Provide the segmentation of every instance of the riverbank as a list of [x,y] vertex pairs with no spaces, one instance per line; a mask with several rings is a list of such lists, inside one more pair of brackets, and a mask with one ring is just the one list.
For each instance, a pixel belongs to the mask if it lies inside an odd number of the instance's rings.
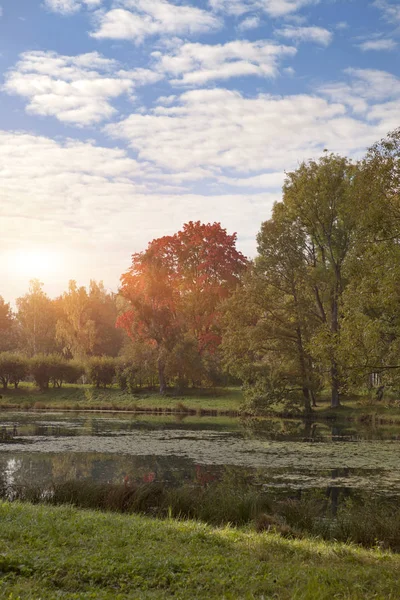
[[[42,393],[31,384],[22,384],[18,390],[10,389],[0,392],[0,410],[89,411],[144,413],[156,415],[168,415],[175,414],[197,416],[251,417],[255,415],[244,410],[244,397],[240,388],[219,388],[190,390],[181,396],[170,392],[165,397],[155,392],[147,391],[130,394],[115,387],[104,389],[98,389],[88,385],[66,385],[59,389],[52,388]],[[321,398],[309,418],[318,421],[359,421],[374,424],[400,424],[400,402],[391,397],[380,402],[362,396],[357,397],[344,398],[340,407],[332,410],[328,397]],[[262,416],[277,418],[302,418],[302,411],[288,411],[280,407]]]
[[127,598],[158,599],[171,597],[183,599],[228,599],[274,597],[284,600],[321,600],[335,597],[365,600],[371,598],[387,600],[400,598],[400,582],[398,578],[400,556],[378,550],[365,550],[354,546],[307,539],[286,539],[275,533],[260,533],[228,527],[214,528],[200,523],[170,519],[157,520],[135,515],[123,515],[80,510],[67,506],[58,507],[2,502],[0,506],[0,595],[4,598],[39,598],[45,600],[57,597],[80,599],[89,598],[118,600]]
[[130,394],[115,387],[104,389],[96,389],[89,385],[67,385],[59,389],[52,388],[44,392],[39,391],[31,385],[24,384],[17,390],[11,389],[1,392],[0,409],[23,410],[44,410],[105,411],[160,414],[183,414],[203,416],[239,416],[241,407],[243,403],[243,396],[240,388],[220,388],[201,390],[192,390],[185,395],[177,395],[173,393],[163,396],[155,392],[146,391]]

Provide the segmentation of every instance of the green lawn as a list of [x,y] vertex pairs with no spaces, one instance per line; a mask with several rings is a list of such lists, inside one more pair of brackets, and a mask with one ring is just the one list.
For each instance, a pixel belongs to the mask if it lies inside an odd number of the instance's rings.
[[[97,389],[89,385],[66,385],[59,389],[51,388],[45,392],[40,392],[31,384],[24,383],[17,389],[0,390],[0,408],[27,409],[96,410],[120,410],[169,413],[186,411],[199,415],[205,414],[234,416],[238,415],[244,400],[241,388],[220,388],[197,390],[189,390],[185,395],[176,395],[171,391],[165,398],[156,392],[145,391],[135,394],[130,394],[115,387],[104,389]],[[342,398],[342,407],[331,410],[329,400],[325,395],[319,402],[314,414],[314,418],[321,419],[358,420],[371,420],[378,419],[389,422],[400,422],[400,400],[389,398],[379,402],[363,397]],[[275,416],[285,415],[284,406],[276,408]]]
[[80,599],[159,599],[163,598],[200,599],[273,599],[291,600],[354,599],[398,599],[400,595],[400,556],[376,550],[366,550],[351,546],[308,540],[289,540],[268,532],[262,534],[231,528],[214,528],[200,523],[170,520],[162,521],[141,517],[79,510],[69,507],[0,503],[0,597],[9,600],[72,598]]
[[104,389],[96,389],[89,385],[66,385],[59,389],[51,388],[45,392],[39,392],[33,385],[23,384],[18,390],[10,389],[1,392],[0,408],[45,409],[63,409],[82,410],[86,409],[119,410],[144,410],[153,411],[159,409],[163,411],[182,411],[189,410],[197,413],[215,411],[219,414],[230,413],[237,413],[243,401],[242,393],[238,388],[191,390],[188,394],[180,396],[171,393],[164,397],[154,392],[145,392],[132,395],[115,387]]

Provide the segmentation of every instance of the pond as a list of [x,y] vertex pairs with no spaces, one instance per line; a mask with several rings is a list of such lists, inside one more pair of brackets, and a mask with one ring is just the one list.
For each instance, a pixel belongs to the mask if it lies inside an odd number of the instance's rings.
[[335,425],[288,420],[249,420],[201,417],[158,417],[104,413],[56,413],[2,412],[0,416],[0,483],[7,488],[23,485],[44,485],[67,480],[89,480],[114,483],[160,481],[172,486],[190,483],[205,485],[215,481],[235,485],[245,484],[273,490],[303,490],[307,489],[365,491],[388,495],[400,495],[400,426],[373,426],[353,424]]

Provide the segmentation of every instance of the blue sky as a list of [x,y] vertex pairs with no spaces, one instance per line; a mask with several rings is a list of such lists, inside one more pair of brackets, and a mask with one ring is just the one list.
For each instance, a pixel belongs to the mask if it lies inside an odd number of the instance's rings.
[[131,253],[145,248],[150,239],[175,232],[188,220],[219,221],[231,232],[237,231],[239,248],[249,256],[255,253],[255,236],[279,195],[285,172],[295,168],[303,160],[319,156],[325,148],[355,158],[400,123],[400,1],[393,0],[0,0],[0,217],[1,225],[0,254],[7,273],[0,283],[0,294],[10,301],[26,291],[30,277],[41,277],[50,296],[62,292],[71,277],[86,285],[91,278],[102,279],[108,287],[116,290],[120,274],[129,266]]

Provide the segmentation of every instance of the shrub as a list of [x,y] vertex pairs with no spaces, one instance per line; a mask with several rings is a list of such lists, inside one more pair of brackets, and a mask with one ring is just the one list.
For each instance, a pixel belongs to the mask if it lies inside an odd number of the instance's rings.
[[36,384],[41,391],[48,389],[50,380],[52,376],[57,368],[57,362],[60,358],[58,356],[50,355],[39,354],[30,359],[30,372],[33,377]]
[[124,391],[126,390],[130,393],[134,393],[136,385],[136,377],[137,369],[132,363],[123,361],[119,362],[116,368],[116,377],[117,383],[119,388]]
[[92,357],[87,366],[87,374],[91,383],[98,388],[102,386],[104,388],[112,384],[114,378],[116,373],[116,363],[115,359],[108,357]]
[[9,384],[13,384],[16,389],[19,383],[28,373],[28,361],[22,356],[8,352],[0,353],[0,380],[3,386],[3,389],[6,390]]
[[79,364],[65,359],[57,355],[46,355],[40,354],[32,358],[30,362],[30,371],[33,376],[36,383],[42,392],[48,388],[51,381],[54,387],[61,387],[64,382],[72,383],[77,381],[83,372],[83,368]]

